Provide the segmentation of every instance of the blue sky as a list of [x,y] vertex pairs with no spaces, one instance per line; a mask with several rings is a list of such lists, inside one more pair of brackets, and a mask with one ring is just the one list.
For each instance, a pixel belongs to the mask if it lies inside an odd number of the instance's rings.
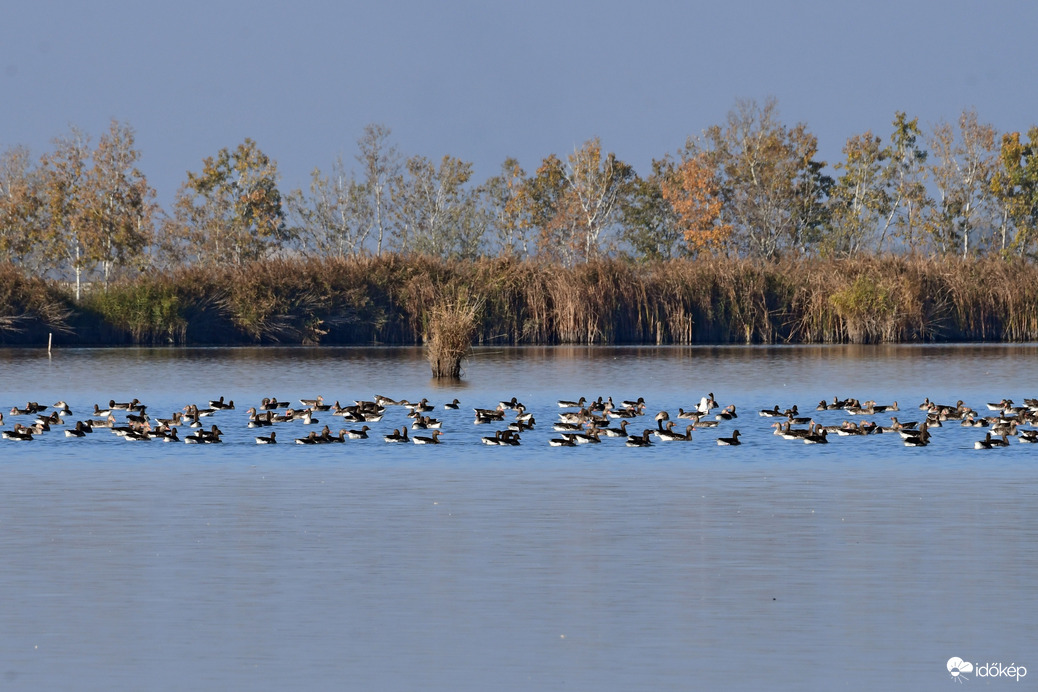
[[314,166],[327,170],[339,154],[351,162],[365,123],[386,123],[400,151],[437,159],[446,153],[474,163],[479,180],[494,174],[505,157],[516,157],[529,173],[551,152],[563,156],[593,136],[643,174],[652,160],[679,148],[687,137],[723,120],[738,98],[776,98],[785,123],[805,122],[819,138],[822,158],[833,164],[847,138],[868,129],[886,137],[896,110],[904,110],[926,127],[971,108],[1000,131],[1023,130],[1038,123],[1038,67],[1033,38],[1038,32],[1038,3],[979,0],[844,2],[809,0],[783,2],[529,1],[518,3],[396,0],[356,3],[191,0],[157,3],[104,0],[82,2],[44,0],[7,7],[0,25],[0,150],[22,144],[39,156],[73,124],[97,138],[114,118],[136,128],[142,168],[166,205],[189,170],[199,171],[202,159],[250,137],[279,164],[283,190],[304,187]]

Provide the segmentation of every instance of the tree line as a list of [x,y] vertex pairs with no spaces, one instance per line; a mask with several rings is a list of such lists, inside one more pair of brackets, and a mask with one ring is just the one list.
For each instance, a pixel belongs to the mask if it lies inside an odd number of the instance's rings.
[[593,138],[563,156],[550,154],[530,173],[511,157],[502,163],[499,173],[482,182],[473,179],[473,164],[448,155],[437,161],[399,152],[386,125],[370,124],[362,131],[352,163],[340,157],[326,170],[314,169],[308,188],[282,192],[277,165],[251,138],[205,159],[197,172],[188,172],[169,209],[162,209],[138,162],[133,127],[115,120],[97,142],[78,129],[54,140],[52,150],[35,159],[25,147],[13,147],[0,154],[0,247],[12,263],[30,273],[75,281],[77,299],[84,280],[107,285],[113,276],[156,268],[239,266],[261,259],[421,254],[455,260],[487,257],[530,258],[572,266],[605,256],[641,260],[712,256],[770,259],[797,257],[839,258],[888,253],[915,256],[1034,256],[1038,246],[1038,131],[999,133],[968,109],[953,123],[943,122],[925,130],[905,113],[896,112],[889,133],[860,132],[846,140],[841,159],[830,167],[818,158],[818,142],[805,123],[783,124],[775,101],[739,101],[723,121],[688,139],[678,151],[661,156],[643,176]]

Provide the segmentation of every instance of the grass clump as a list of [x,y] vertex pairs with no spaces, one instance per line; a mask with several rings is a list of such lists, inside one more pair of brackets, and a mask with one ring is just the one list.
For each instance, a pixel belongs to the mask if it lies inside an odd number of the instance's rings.
[[436,301],[431,308],[429,314],[429,327],[428,356],[434,378],[460,379],[462,362],[468,353],[478,329],[483,301],[473,301],[463,294],[449,299]]

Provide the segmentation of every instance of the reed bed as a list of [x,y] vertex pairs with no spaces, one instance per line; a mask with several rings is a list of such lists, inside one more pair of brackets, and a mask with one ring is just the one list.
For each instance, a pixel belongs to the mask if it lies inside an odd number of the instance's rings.
[[573,267],[496,257],[464,262],[390,255],[350,259],[268,260],[237,269],[188,268],[146,274],[112,283],[106,292],[92,291],[77,305],[64,284],[26,276],[10,264],[0,269],[0,337],[8,344],[37,339],[41,329],[52,331],[61,343],[281,344],[420,344],[432,339],[437,310],[461,295],[481,308],[474,315],[470,343],[535,344],[849,343],[1038,340],[1038,264],[1025,260],[887,257],[866,257],[848,260],[803,259],[768,262],[734,258],[679,260],[642,264],[616,259],[600,259]]

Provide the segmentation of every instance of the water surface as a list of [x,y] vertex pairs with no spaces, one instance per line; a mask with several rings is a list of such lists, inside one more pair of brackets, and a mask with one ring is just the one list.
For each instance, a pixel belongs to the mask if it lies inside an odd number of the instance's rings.
[[[594,348],[481,349],[470,359],[463,384],[437,385],[417,349],[157,349],[0,352],[0,366],[8,375],[2,407],[65,399],[77,414],[109,400],[139,398],[157,415],[223,395],[238,406],[213,418],[226,432],[225,444],[206,446],[122,442],[105,431],[79,441],[54,434],[26,444],[0,440],[0,546],[6,565],[0,573],[0,671],[7,689],[437,689],[932,689],[951,684],[944,663],[951,657],[1032,666],[1036,669],[1036,444],[978,453],[971,447],[979,432],[947,425],[927,449],[906,449],[894,435],[840,439],[816,448],[779,439],[755,410],[796,403],[805,411],[834,396],[901,402],[901,419],[918,418],[922,398],[982,406],[991,399],[1035,397],[1036,346]],[[256,446],[243,409],[267,396],[349,401],[378,394],[486,407],[517,395],[542,422],[517,448],[484,447],[470,410],[435,413],[444,420],[444,445],[388,445],[377,439],[322,446]],[[629,450],[617,439],[567,450],[546,446],[559,397],[646,398],[651,413],[691,406],[707,391],[742,414],[717,432],[695,432],[693,441]],[[719,448],[713,439],[739,426],[746,444]],[[406,424],[402,410],[391,409],[378,433]],[[287,441],[307,431],[294,423],[278,432]],[[846,418],[841,412],[823,412],[826,424]]]

